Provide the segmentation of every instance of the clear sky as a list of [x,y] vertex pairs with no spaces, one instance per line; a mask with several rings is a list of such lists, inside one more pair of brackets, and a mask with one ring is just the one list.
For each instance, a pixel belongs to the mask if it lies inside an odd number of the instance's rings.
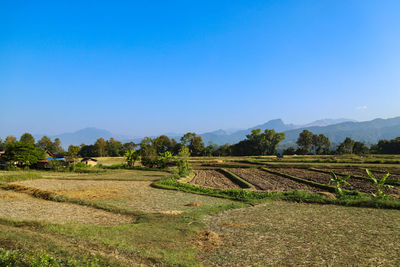
[[244,128],[263,123],[271,119],[281,118],[288,123],[306,123],[317,119],[342,117],[359,120],[400,116],[400,1],[377,0],[287,1],[233,1],[28,1],[0,1],[0,136],[12,134],[18,135],[26,131],[38,134],[54,134],[73,131],[86,127],[99,127],[115,133],[133,136],[153,135],[169,132],[203,132],[224,128]]

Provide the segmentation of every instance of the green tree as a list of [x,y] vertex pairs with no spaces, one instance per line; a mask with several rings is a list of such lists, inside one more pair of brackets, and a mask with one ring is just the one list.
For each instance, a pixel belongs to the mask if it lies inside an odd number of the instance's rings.
[[277,147],[281,141],[285,140],[285,133],[278,133],[274,131],[276,130],[265,129],[264,133],[261,136],[261,141],[262,155],[271,155],[276,154]]
[[5,149],[5,145],[2,139],[0,137],[0,151],[3,151]]
[[17,140],[15,136],[7,136],[4,142],[4,146],[6,150],[7,146],[16,142],[17,142]]
[[120,153],[121,153],[122,148],[122,144],[120,141],[113,139],[115,138],[110,138],[107,142],[106,147],[107,155],[113,157],[117,157],[121,155]]
[[28,144],[34,144],[35,142],[34,137],[29,133],[24,133],[20,138],[20,142],[21,142]]
[[65,152],[63,148],[62,149],[61,140],[59,138],[55,138],[53,144],[52,142],[52,147],[50,152],[57,156],[57,157],[62,156],[66,153]]
[[50,138],[46,136],[43,136],[38,142],[37,140],[36,146],[44,150],[48,151],[52,153],[53,148],[53,144]]
[[36,147],[30,143],[16,142],[8,145],[6,149],[4,156],[3,154],[4,159],[12,164],[16,163],[17,165],[22,166],[30,166],[33,164],[35,164],[44,158],[44,151],[41,149]]
[[299,135],[299,136],[296,143],[299,147],[299,152],[303,154],[311,154],[311,150],[313,142],[314,136],[313,138],[314,134],[313,133],[307,130],[303,130]]
[[107,156],[107,142],[103,139],[105,138],[98,138],[95,143],[94,145],[96,150],[96,152],[99,157],[103,157]]
[[73,161],[77,158],[78,158],[79,153],[81,149],[81,147],[79,146],[70,145],[68,148],[68,150],[67,157]]
[[198,136],[194,133],[188,132],[190,133],[187,133],[183,136],[181,138],[181,144],[184,146],[188,146],[189,149],[193,157],[194,156],[202,156],[205,148],[204,142],[202,140],[201,136]]
[[161,154],[162,154],[168,151],[172,152],[172,143],[169,137],[165,135],[162,135],[154,139],[154,144],[158,153]]
[[359,155],[367,154],[369,153],[369,149],[363,142],[355,141],[353,147],[353,153]]
[[348,137],[341,143],[340,143],[337,149],[337,153],[340,154],[353,154],[353,152],[355,141]]
[[313,135],[313,143],[314,149],[316,154],[320,155],[325,154],[329,154],[330,144],[331,146],[329,138],[322,134],[319,135]]
[[139,152],[141,157],[141,162],[144,166],[152,168],[152,167],[156,167],[159,161],[160,156],[159,155],[154,144],[154,140],[153,139],[149,137],[145,137],[141,142],[140,144],[140,148]]

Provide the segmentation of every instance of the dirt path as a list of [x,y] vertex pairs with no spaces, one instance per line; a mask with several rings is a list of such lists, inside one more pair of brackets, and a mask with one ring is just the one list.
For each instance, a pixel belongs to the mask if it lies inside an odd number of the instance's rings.
[[236,184],[226,177],[221,173],[217,171],[211,170],[197,170],[196,169],[194,178],[189,182],[192,184],[217,189],[240,189],[240,187]]

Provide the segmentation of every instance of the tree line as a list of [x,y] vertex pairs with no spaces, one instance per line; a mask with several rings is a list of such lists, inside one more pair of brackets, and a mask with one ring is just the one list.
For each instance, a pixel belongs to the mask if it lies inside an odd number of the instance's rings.
[[[31,165],[43,159],[46,151],[55,157],[65,157],[73,159],[80,157],[111,157],[126,156],[129,152],[133,159],[141,158],[142,164],[151,167],[166,164],[168,158],[181,154],[193,156],[241,156],[264,155],[276,155],[278,146],[285,138],[285,133],[280,133],[270,129],[263,130],[255,128],[245,139],[235,144],[218,145],[211,143],[206,146],[200,136],[193,132],[189,132],[182,136],[179,140],[163,135],[154,138],[146,137],[139,143],[129,142],[123,143],[113,138],[106,140],[102,138],[97,139],[95,143],[90,145],[82,144],[80,146],[70,145],[67,151],[63,149],[60,139],[56,138],[52,141],[49,137],[44,136],[36,142],[33,136],[29,133],[24,133],[19,140],[14,136],[7,136],[4,141],[0,139],[0,151],[6,151],[2,159],[19,159],[15,161]],[[329,138],[322,134],[317,135],[307,130],[303,130],[299,135],[295,146],[289,147],[283,150],[283,155],[304,154],[365,154],[369,153],[380,154],[400,154],[400,137],[390,140],[382,140],[370,147],[362,142],[354,140],[348,137],[333,150]]]

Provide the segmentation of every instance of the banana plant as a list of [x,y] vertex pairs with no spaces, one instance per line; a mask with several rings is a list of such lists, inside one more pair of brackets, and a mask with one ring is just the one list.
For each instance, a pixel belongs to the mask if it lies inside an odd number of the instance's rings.
[[329,184],[333,184],[335,186],[335,190],[338,196],[342,196],[343,194],[342,186],[349,185],[351,185],[346,181],[349,177],[350,179],[350,175],[349,175],[342,177],[338,176],[333,172],[330,173],[332,177],[329,181]]
[[376,193],[372,193],[372,196],[376,198],[381,198],[386,196],[386,195],[383,191],[384,188],[393,188],[393,186],[391,185],[386,184],[386,180],[390,175],[390,173],[385,174],[381,179],[377,179],[368,168],[366,171],[369,177],[369,181],[373,184],[376,190]]

